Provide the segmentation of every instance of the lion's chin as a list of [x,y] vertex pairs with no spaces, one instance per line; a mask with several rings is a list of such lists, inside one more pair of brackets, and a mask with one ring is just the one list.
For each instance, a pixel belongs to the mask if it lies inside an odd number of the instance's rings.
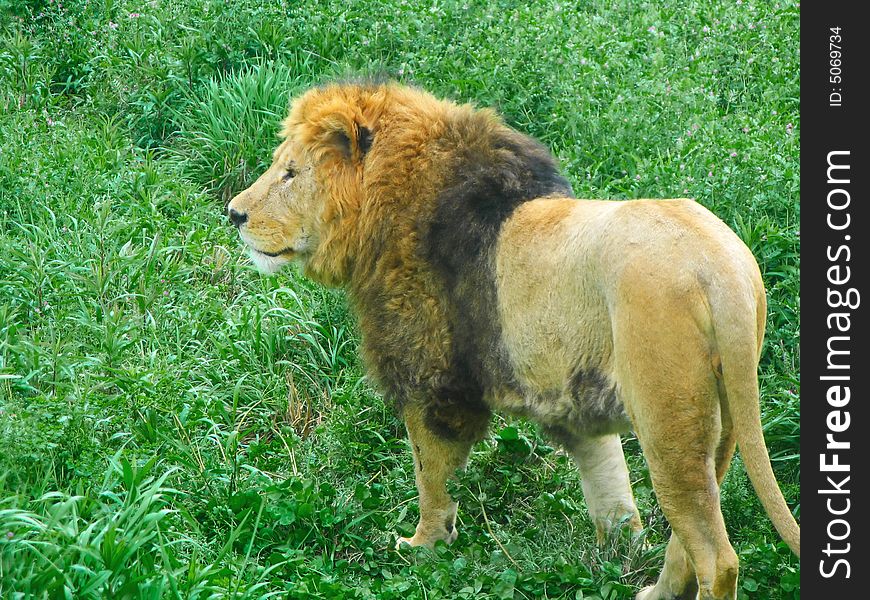
[[270,256],[251,248],[249,251],[250,256],[255,266],[261,273],[268,274],[276,273],[286,265],[292,262],[292,253],[283,254],[276,256]]

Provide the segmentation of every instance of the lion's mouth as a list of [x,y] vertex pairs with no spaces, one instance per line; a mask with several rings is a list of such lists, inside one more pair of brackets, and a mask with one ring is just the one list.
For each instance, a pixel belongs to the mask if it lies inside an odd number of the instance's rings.
[[272,258],[275,258],[289,254],[291,254],[295,252],[294,248],[290,247],[285,248],[281,250],[274,252],[269,252],[257,249],[252,247],[252,250],[259,253]]
[[249,255],[257,269],[264,273],[274,273],[280,270],[284,266],[290,263],[295,256],[292,249],[288,248],[277,252],[263,252],[249,245]]

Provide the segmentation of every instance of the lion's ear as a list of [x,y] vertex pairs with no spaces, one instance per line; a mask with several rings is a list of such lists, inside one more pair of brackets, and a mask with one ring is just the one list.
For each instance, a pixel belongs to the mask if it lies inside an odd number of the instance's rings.
[[342,123],[339,127],[335,128],[329,138],[331,143],[341,152],[346,159],[356,162],[362,162],[371,147],[373,140],[373,135],[370,129],[354,121]]

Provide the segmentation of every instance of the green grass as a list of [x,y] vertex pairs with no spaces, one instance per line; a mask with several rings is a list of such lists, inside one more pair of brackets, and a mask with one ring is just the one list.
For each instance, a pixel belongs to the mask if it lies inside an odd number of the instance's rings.
[[[761,367],[763,419],[777,475],[790,505],[799,507],[799,14],[795,3],[611,2],[558,3],[457,1],[331,0],[323,2],[66,0],[0,0],[0,598],[573,598],[624,599],[658,574],[668,533],[635,439],[625,441],[640,509],[648,526],[644,545],[618,539],[598,549],[573,465],[528,423],[498,418],[454,491],[460,499],[460,537],[452,547],[397,553],[387,549],[417,521],[413,469],[402,425],[366,380],[357,356],[357,332],[341,292],[325,290],[291,272],[268,278],[255,274],[222,212],[226,200],[248,184],[268,162],[288,96],[306,86],[348,72],[384,72],[443,96],[498,108],[512,125],[544,141],[558,156],[578,196],[600,198],[693,196],[725,220],[756,253],[769,291],[768,335]],[[723,511],[741,560],[740,598],[798,599],[799,566],[764,516],[738,458],[724,485]]]

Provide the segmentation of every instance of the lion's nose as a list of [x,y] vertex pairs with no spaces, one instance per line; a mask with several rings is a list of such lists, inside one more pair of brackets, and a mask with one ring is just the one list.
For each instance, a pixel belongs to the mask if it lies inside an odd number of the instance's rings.
[[237,227],[239,227],[247,221],[248,217],[247,213],[243,213],[238,211],[234,209],[229,209],[228,215],[232,223]]

